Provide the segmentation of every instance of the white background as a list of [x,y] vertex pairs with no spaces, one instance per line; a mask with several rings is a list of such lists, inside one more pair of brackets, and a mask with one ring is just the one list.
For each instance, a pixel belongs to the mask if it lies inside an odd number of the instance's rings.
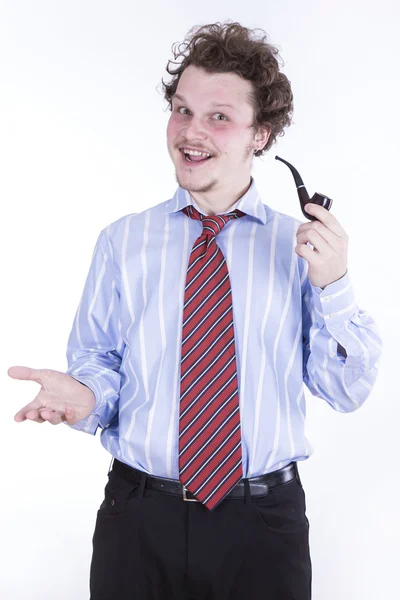
[[254,160],[253,176],[266,204],[304,221],[290,171],[273,158],[277,153],[298,167],[309,192],[323,192],[334,199],[332,211],[349,235],[349,270],[359,307],[373,315],[383,338],[384,350],[377,382],[364,406],[354,413],[341,415],[306,390],[308,405],[307,435],[316,453],[298,466],[306,493],[313,567],[313,600],[377,600],[397,595],[400,526],[398,458],[399,402],[399,181],[399,4],[395,1],[336,0],[239,2],[215,0],[152,2],[82,0],[54,1],[4,0],[0,2],[0,155],[2,318],[1,363],[2,428],[0,597],[5,600],[87,600],[92,536],[111,458],[100,443],[100,429],[95,437],[62,426],[13,421],[14,413],[37,395],[39,384],[10,379],[6,371],[12,364],[65,371],[67,340],[100,229],[127,213],[138,212],[172,197],[177,185],[166,145],[167,106],[158,88],[162,78],[171,80],[165,69],[174,42],[182,41],[191,26],[233,19],[250,28],[261,27],[280,51],[295,97],[294,123],[264,158]]

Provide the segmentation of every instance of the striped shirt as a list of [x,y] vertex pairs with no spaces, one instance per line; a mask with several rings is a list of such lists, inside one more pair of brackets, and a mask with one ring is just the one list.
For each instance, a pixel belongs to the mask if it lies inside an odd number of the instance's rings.
[[[261,201],[253,176],[249,189],[227,212],[237,208],[247,214],[238,219],[232,219],[215,238],[226,259],[231,282],[242,439],[243,477],[253,477],[284,467],[292,461],[306,460],[314,451],[305,435],[305,388],[340,412],[353,412],[368,398],[376,379],[382,342],[373,318],[358,307],[348,271],[342,278],[322,289],[311,285],[308,276],[308,262],[295,253],[297,229],[303,222],[272,209]],[[112,456],[144,472],[158,476],[179,479],[178,452],[180,369],[183,304],[186,271],[193,244],[202,232],[202,222],[187,217],[181,210],[191,204],[204,215],[188,191],[179,186],[173,197],[139,213],[128,214],[110,224],[100,232],[67,345],[68,374],[91,389],[97,401],[90,416],[71,427],[94,435],[100,426],[102,444]]]

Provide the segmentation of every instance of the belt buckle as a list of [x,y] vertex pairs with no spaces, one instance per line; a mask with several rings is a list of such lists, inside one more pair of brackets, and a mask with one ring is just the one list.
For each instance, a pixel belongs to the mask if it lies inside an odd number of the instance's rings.
[[183,485],[183,500],[188,502],[192,501],[195,502],[199,502],[199,500],[195,498],[187,498],[186,494],[189,490],[188,491],[185,485]]

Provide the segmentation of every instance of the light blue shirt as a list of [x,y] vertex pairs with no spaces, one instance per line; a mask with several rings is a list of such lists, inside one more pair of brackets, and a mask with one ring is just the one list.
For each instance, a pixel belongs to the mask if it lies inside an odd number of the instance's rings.
[[[351,412],[360,407],[369,395],[376,379],[383,344],[373,318],[356,303],[349,272],[323,290],[310,284],[307,261],[295,253],[296,233],[302,221],[274,210],[263,203],[252,176],[250,189],[228,210],[239,209],[247,215],[228,222],[215,239],[226,259],[231,281],[242,438],[243,477],[256,476],[308,458],[314,450],[305,436],[306,405],[304,383],[312,394],[325,401],[336,411]],[[115,458],[147,473],[179,480],[178,451],[181,332],[186,271],[193,244],[202,232],[202,223],[185,215],[181,209],[191,204],[200,210],[187,190],[178,187],[173,197],[141,212],[125,215],[100,231],[67,346],[68,373],[93,391],[97,400],[92,415],[71,427],[94,435],[101,427],[101,443]]]

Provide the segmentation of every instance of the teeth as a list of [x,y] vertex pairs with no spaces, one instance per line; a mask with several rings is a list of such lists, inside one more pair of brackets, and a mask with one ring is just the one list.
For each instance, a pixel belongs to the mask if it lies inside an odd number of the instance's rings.
[[208,157],[212,155],[209,153],[201,152],[187,149],[183,148],[182,151],[186,154],[197,156],[203,156]]

